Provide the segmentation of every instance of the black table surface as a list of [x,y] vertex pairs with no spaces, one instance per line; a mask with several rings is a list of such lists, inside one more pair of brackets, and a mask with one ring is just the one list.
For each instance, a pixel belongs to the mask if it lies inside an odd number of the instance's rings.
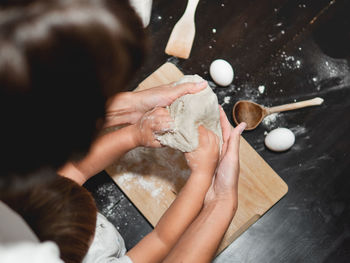
[[[190,59],[184,60],[166,55],[164,50],[172,28],[184,11],[187,0],[170,1],[154,0],[151,21],[148,28],[150,39],[150,49],[148,58],[130,85],[130,90],[166,61],[174,62],[185,74],[198,74],[208,80],[232,123],[232,109],[235,102],[242,99],[248,99],[267,106],[278,105],[320,96],[325,100],[323,105],[279,114],[252,131],[246,132],[242,135],[271,166],[289,186],[288,194],[214,260],[218,263],[228,262],[350,262],[350,160],[349,156],[350,140],[350,0],[344,0],[201,0],[196,11],[196,34]],[[93,194],[101,212],[107,216],[124,237],[128,249],[135,245],[140,239],[153,229],[107,174],[103,172],[90,179],[85,185]],[[296,135],[295,145],[289,151],[282,153],[271,152],[264,145],[264,133],[278,127],[290,128]],[[235,72],[234,82],[228,87],[217,87],[211,80],[209,73],[210,62],[220,57],[230,62]],[[258,86],[265,86],[265,92],[259,93]]]

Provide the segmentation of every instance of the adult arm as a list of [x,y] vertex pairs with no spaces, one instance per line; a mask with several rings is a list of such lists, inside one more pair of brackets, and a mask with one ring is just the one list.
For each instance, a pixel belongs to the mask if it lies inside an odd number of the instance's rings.
[[202,209],[200,213],[183,235],[171,252],[163,262],[202,262],[200,263],[210,262],[214,256],[221,241],[235,213],[236,209],[232,201],[222,202],[224,201],[216,201],[208,204]]
[[164,107],[169,105],[178,98],[184,95],[196,93],[207,87],[207,82],[205,81],[200,83],[186,83],[174,86],[174,84],[172,83],[140,91],[126,92],[119,93],[109,99],[106,104],[106,117],[104,127],[109,127],[124,124],[135,124],[145,112],[147,112],[156,107]]
[[193,152],[185,155],[192,171],[193,172],[173,203],[165,213],[160,220],[153,231],[143,239],[133,248],[127,254],[135,263],[142,262],[161,262],[175,245],[177,241],[198,214],[203,204],[206,193],[211,184],[219,156],[219,141],[217,136],[200,126],[199,131],[199,147]]
[[[212,259],[227,229],[235,214],[238,204],[238,188],[239,166],[239,145],[240,135],[246,127],[245,122],[234,129],[231,127],[228,133],[223,134],[224,140],[227,139],[227,147],[225,147],[225,152],[217,170],[215,177],[209,189],[204,202],[204,206],[197,218],[193,222],[181,237],[171,252],[166,258],[164,262],[211,262]],[[227,118],[224,125],[229,125]]]

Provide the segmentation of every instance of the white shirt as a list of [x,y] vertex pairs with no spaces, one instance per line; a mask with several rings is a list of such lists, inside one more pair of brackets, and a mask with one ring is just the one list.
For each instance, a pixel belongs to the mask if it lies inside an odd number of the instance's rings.
[[22,218],[14,211],[7,206],[7,205],[0,201],[0,263],[24,263],[22,262],[30,263],[63,263],[59,256],[60,254],[58,246],[52,242],[47,242],[39,243],[38,239],[30,228]]
[[18,214],[4,203],[0,201],[0,245],[4,245],[8,243],[22,242],[26,242],[39,243],[38,239],[32,230],[19,214]]
[[[17,215],[14,211],[7,207],[4,203],[0,202],[0,262],[3,263],[63,263],[60,257],[60,252],[58,246],[53,242],[49,241],[40,243],[31,230],[21,217]],[[97,219],[94,239],[89,249],[87,254],[83,260],[83,263],[132,263],[131,259],[125,255],[126,251],[124,240],[112,224],[101,214],[97,212]]]
[[126,251],[125,245],[123,239],[119,233],[111,223],[101,214],[97,212],[97,218],[95,234],[93,241],[89,249],[87,254],[83,260],[83,263],[132,263],[131,259],[125,255]]
[[22,263],[24,262],[29,263],[64,263],[59,256],[60,254],[58,246],[54,243],[50,241],[45,242],[41,243],[36,243],[26,241],[22,242],[14,243],[12,244],[0,245],[0,263]]

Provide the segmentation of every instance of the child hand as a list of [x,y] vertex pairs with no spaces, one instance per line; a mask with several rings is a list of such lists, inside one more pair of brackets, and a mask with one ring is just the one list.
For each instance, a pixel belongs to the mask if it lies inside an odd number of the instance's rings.
[[214,174],[218,162],[219,156],[219,138],[211,131],[206,129],[202,126],[199,126],[198,130],[199,134],[199,144],[196,150],[189,153],[185,153],[186,160],[193,174],[194,173],[204,173],[212,175]]
[[151,147],[160,147],[162,146],[158,140],[156,139],[156,135],[163,133],[167,131],[171,128],[173,121],[167,109],[163,108],[156,108],[144,114],[135,125],[136,131],[136,135],[135,135],[137,143],[136,144],[140,146]]

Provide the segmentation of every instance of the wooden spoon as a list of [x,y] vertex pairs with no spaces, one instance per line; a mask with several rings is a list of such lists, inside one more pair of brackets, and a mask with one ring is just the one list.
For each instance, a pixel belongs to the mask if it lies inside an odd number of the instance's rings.
[[195,23],[194,19],[195,17],[195,13],[199,0],[188,0],[187,6],[185,11],[183,15],[174,27],[172,31],[165,50],[166,54],[175,56],[181,58],[187,59],[189,57],[195,35]]
[[242,122],[248,123],[247,124],[246,130],[251,130],[256,128],[261,122],[265,117],[271,114],[286,111],[293,110],[306,107],[320,105],[325,101],[321,98],[317,97],[316,98],[304,101],[277,106],[269,108],[268,107],[264,107],[260,105],[250,101],[243,100],[236,103],[233,108],[233,119],[237,125]]

